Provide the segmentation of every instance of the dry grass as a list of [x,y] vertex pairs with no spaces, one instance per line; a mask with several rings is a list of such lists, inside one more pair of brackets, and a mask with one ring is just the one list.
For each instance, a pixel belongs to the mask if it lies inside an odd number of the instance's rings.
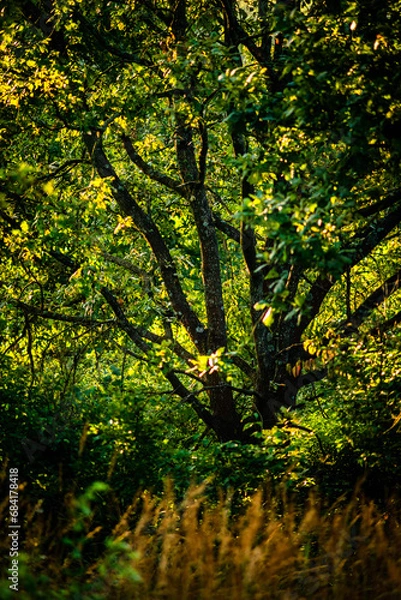
[[[23,503],[25,539],[23,549],[28,558],[26,568],[22,569],[20,598],[61,598],[149,600],[263,600],[273,599],[294,600],[311,598],[340,600],[344,598],[385,600],[401,598],[401,540],[400,511],[397,502],[388,502],[386,509],[379,510],[372,502],[358,498],[357,492],[349,503],[323,508],[317,496],[311,495],[306,505],[300,509],[284,496],[273,498],[261,490],[251,498],[242,515],[233,518],[230,509],[230,499],[224,495],[216,506],[210,506],[205,497],[203,487],[192,487],[181,504],[175,501],[171,488],[167,487],[164,497],[159,500],[146,493],[139,496],[119,519],[109,539],[114,540],[104,552],[100,523],[107,510],[116,510],[112,504],[100,514],[87,515],[71,496],[65,498],[64,508],[52,517],[40,512],[40,505],[30,506],[28,502]],[[41,581],[42,597],[35,583],[43,574],[49,577]],[[6,552],[6,542],[2,549],[3,557]],[[30,590],[24,596],[23,586]]]

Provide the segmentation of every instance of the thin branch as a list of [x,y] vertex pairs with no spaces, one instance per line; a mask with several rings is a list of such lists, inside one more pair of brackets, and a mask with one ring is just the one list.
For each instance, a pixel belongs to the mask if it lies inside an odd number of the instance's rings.
[[401,223],[401,206],[398,206],[391,212],[380,219],[370,222],[361,230],[357,232],[344,249],[344,250],[351,258],[351,266],[354,266],[363,259],[396,227]]
[[165,336],[161,336],[147,330],[141,327],[137,327],[136,329],[139,334],[142,337],[154,343],[161,344],[166,341],[171,343],[171,349],[178,357],[183,359],[183,360],[188,363],[196,358],[180,344],[176,341]]
[[174,369],[174,373],[181,374],[187,376],[192,379],[202,384],[203,388],[193,394],[198,394],[207,391],[219,389],[226,387],[235,392],[241,393],[245,395],[258,397],[261,398],[257,391],[246,388],[244,388],[233,386],[227,383],[223,383],[214,386],[206,385],[202,377],[198,376],[191,372]]
[[[171,337],[167,336],[160,336],[149,331],[141,327],[137,327],[136,330],[140,337],[159,344],[165,341],[171,342],[171,349],[177,356],[187,362],[193,359],[193,355]],[[106,252],[101,252],[102,256],[109,260],[138,275],[145,279],[146,277],[145,285],[148,283],[150,278],[148,274],[134,265],[131,261],[117,257]],[[51,251],[49,254],[67,266],[75,270],[79,268],[69,256],[57,251]],[[124,315],[128,323],[128,319],[124,312],[116,299],[115,300],[117,304],[113,304],[111,308],[119,306],[119,310],[118,314],[114,311],[117,317]],[[82,317],[68,317],[69,322],[78,322],[84,324],[89,324],[82,321]],[[115,320],[110,321],[96,322],[99,324],[109,323],[116,324]],[[67,320],[67,317],[58,315],[58,320]],[[130,323],[129,328],[133,327]],[[47,318],[53,318],[48,315]]]
[[255,371],[251,365],[244,359],[238,355],[236,354],[235,354],[230,357],[233,364],[239,368],[242,372],[248,376],[248,377],[253,378]]
[[345,328],[345,331],[354,328],[358,328],[372,311],[383,303],[387,298],[401,287],[401,270],[400,270],[385,281],[382,286],[373,291],[363,302],[351,316]]
[[375,203],[365,207],[361,208],[357,211],[361,216],[366,217],[372,216],[385,209],[393,207],[395,203],[399,202],[401,199],[401,189],[396,189],[389,192],[386,196]]
[[81,159],[72,159],[67,161],[61,165],[57,166],[56,167],[57,163],[53,163],[50,165],[51,169],[51,173],[36,177],[38,181],[47,181],[64,175],[74,168],[73,167],[79,164],[87,164],[85,165],[91,164],[87,160]]
[[25,335],[25,326],[22,333],[22,334],[10,343],[3,352],[2,355],[4,356],[17,345],[20,341],[24,339]]
[[323,455],[325,455],[325,450],[321,439],[319,435],[311,429],[307,427],[296,424],[291,421],[287,420],[280,427],[287,428],[297,429],[303,431],[315,436],[318,442],[320,448]]
[[263,45],[261,47],[257,46],[253,40],[253,36],[248,35],[239,22],[235,13],[234,3],[233,0],[220,0],[227,19],[228,27],[230,31],[230,38],[232,43],[237,46],[242,43],[249,51],[259,64],[265,67],[270,66],[271,63],[269,54],[266,54]]
[[184,185],[178,180],[176,180],[154,168],[141,157],[136,150],[131,140],[127,135],[123,135],[122,139],[124,147],[130,159],[139,169],[151,179],[160,183],[183,197],[187,197]]
[[101,48],[105,49],[108,53],[121,59],[126,62],[128,62],[146,66],[151,66],[151,62],[139,56],[139,53],[135,52],[128,52],[120,49],[114,46],[107,41],[107,36],[105,30],[99,30],[91,24],[89,20],[76,8],[74,8],[74,15],[81,25],[84,34],[84,39],[88,39],[88,34],[94,38]]
[[346,309],[347,321],[351,320],[351,271],[349,267],[348,267],[346,271]]
[[238,392],[245,395],[256,397],[262,400],[263,400],[263,397],[255,390],[250,390],[246,388],[242,388],[234,386],[228,385],[227,383],[228,387],[233,391]]
[[118,300],[111,291],[105,287],[101,287],[101,292],[103,296],[112,309],[117,319],[117,323],[122,330],[126,332],[130,339],[134,342],[136,346],[146,354],[149,354],[150,349],[149,345],[144,341],[137,328],[130,323]]
[[150,246],[158,263],[163,281],[170,299],[173,309],[190,336],[197,349],[201,352],[205,350],[206,330],[189,303],[181,285],[173,258],[155,222],[141,207],[129,192],[112,167],[106,156],[102,144],[102,139],[99,132],[92,131],[84,134],[84,140],[95,167],[102,178],[111,178],[112,193],[123,214],[132,217],[135,224]]
[[73,323],[85,326],[101,326],[107,324],[116,324],[116,321],[112,319],[104,320],[99,320],[93,319],[83,316],[64,315],[32,306],[25,303],[19,300],[14,300],[15,304],[25,312],[46,319],[70,323]]
[[200,419],[209,427],[214,430],[215,428],[215,419],[208,409],[197,399],[196,394],[201,392],[204,390],[200,390],[197,392],[190,392],[182,383],[172,370],[164,375],[167,377],[173,388],[172,393],[176,394],[182,398],[186,402],[190,404]]
[[[171,370],[163,374],[173,387],[172,394],[176,394],[181,397],[184,401],[190,403],[195,412],[203,421],[207,425],[213,429],[215,424],[214,416],[200,403],[195,394],[191,392],[184,386],[175,373]],[[150,349],[148,345],[141,338],[136,328],[131,325],[114,295],[106,288],[102,288],[102,293],[115,313],[122,329],[126,331],[131,340],[147,355]]]
[[[188,377],[204,385],[204,382],[202,378],[194,374],[193,372],[181,370],[179,369],[174,369],[174,373],[183,375]],[[204,390],[199,390],[202,391]]]
[[148,363],[148,359],[146,355],[140,355],[127,348],[126,346],[123,346],[114,340],[111,341],[125,354],[130,356],[136,359],[136,360]]
[[117,256],[113,255],[106,251],[101,251],[101,256],[108,261],[121,267],[127,270],[136,275],[145,281],[149,283],[150,278],[149,274],[144,270],[138,267],[128,259],[121,258]]
[[240,231],[236,228],[227,222],[222,219],[218,213],[213,212],[213,222],[215,227],[229,238],[240,244]]
[[298,330],[299,336],[316,316],[326,296],[334,284],[348,268],[352,268],[369,255],[369,253],[383,241],[392,230],[400,224],[401,220],[401,206],[399,206],[391,212],[380,219],[370,222],[358,232],[353,237],[344,247],[342,252],[350,257],[350,262],[343,265],[342,272],[335,277],[323,274],[319,276],[313,284],[309,292],[309,301],[310,311],[302,317]]
[[158,335],[142,327],[136,327],[131,323],[117,299],[111,291],[104,287],[100,291],[116,315],[118,324],[127,334],[134,343],[145,353],[149,353],[151,347],[143,340],[147,340],[153,343],[160,344],[166,341],[171,342],[171,349],[177,356],[187,362],[194,359],[193,355],[177,342],[173,340],[169,340],[167,337]]
[[30,368],[31,374],[31,379],[28,391],[28,397],[30,397],[36,377],[35,364],[32,350],[33,342],[32,332],[31,327],[31,323],[29,317],[29,313],[24,310],[24,314],[25,324],[24,330],[27,335],[27,351],[29,359]]

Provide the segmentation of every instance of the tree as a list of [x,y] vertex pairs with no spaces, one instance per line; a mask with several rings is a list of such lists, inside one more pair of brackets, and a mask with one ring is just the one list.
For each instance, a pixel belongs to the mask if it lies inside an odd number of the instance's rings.
[[400,278],[398,233],[401,219],[400,154],[400,2],[382,3],[375,13],[368,2],[297,2],[176,0],[131,2],[54,0],[41,2],[21,0],[3,8],[1,203],[3,271],[2,301],[13,324],[4,342],[8,351],[23,343],[34,371],[32,348],[45,357],[46,339],[59,335],[68,351],[70,331],[77,340],[85,331],[113,337],[127,357],[148,362],[149,370],[160,370],[172,393],[179,396],[221,440],[251,440],[252,422],[270,429],[282,407],[293,407],[300,388],[326,375],[330,352],[323,351],[331,338],[386,331],[401,320],[398,297]]

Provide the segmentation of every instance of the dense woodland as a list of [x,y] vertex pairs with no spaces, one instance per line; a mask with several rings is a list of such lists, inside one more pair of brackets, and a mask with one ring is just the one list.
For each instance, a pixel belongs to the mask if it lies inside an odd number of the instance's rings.
[[[7,468],[18,468],[22,514],[32,529],[26,535],[21,598],[220,598],[344,598],[352,578],[362,598],[400,598],[400,571],[401,273],[401,1],[382,0],[126,0],[8,0],[0,10],[0,403],[0,454],[4,464],[3,481],[7,495]],[[270,585],[258,579],[264,562],[269,562]],[[378,578],[370,583],[374,559]],[[199,535],[198,551],[189,549]],[[67,578],[57,579],[62,564]]]

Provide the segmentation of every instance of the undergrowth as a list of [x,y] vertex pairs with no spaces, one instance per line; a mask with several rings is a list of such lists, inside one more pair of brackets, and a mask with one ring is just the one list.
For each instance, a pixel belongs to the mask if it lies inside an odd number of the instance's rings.
[[[211,504],[205,493],[205,486],[190,486],[182,502],[175,499],[172,483],[168,483],[160,498],[148,492],[138,494],[123,514],[119,514],[119,503],[107,485],[97,482],[80,495],[66,494],[59,505],[45,511],[43,502],[29,502],[28,488],[21,485],[19,490],[21,532],[18,597],[22,600],[51,599],[120,600],[267,600],[271,599],[294,600],[312,598],[340,600],[351,595],[353,599],[395,599],[401,597],[401,509],[395,498],[380,508],[373,501],[362,498],[357,488],[351,500],[340,500],[328,506],[313,491],[306,502],[299,505],[284,493],[261,489],[252,495],[239,513],[233,513],[230,494],[222,492],[218,501]],[[14,597],[6,574],[0,583],[0,596],[5,599]],[[1,553],[5,560],[5,570],[9,565],[9,539],[4,535],[1,544]],[[0,506],[2,523],[8,522],[8,497]]]

